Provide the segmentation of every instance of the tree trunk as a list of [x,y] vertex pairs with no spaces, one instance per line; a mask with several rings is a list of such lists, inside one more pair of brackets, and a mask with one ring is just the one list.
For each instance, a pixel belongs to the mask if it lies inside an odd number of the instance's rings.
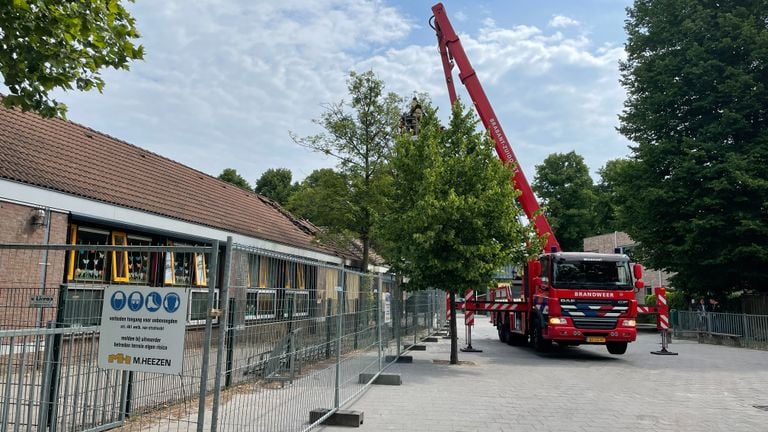
[[450,358],[450,364],[458,364],[458,346],[457,333],[456,310],[456,306],[455,297],[453,293],[449,291],[449,298],[451,315],[450,322],[451,349]]
[[364,234],[362,240],[363,251],[362,256],[362,273],[368,273],[368,269],[370,250],[370,244],[371,242],[369,236],[366,234]]

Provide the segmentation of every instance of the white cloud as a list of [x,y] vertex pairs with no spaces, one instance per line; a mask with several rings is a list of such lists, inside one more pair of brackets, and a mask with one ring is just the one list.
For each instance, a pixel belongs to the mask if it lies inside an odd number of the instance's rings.
[[[625,94],[618,82],[618,60],[625,55],[622,47],[607,45],[593,47],[593,41],[583,34],[568,37],[559,32],[550,33],[534,26],[520,25],[503,29],[488,18],[474,34],[460,33],[461,42],[494,109],[499,118],[529,180],[533,180],[534,168],[549,154],[574,150],[585,158],[593,173],[607,161],[625,155],[628,142],[616,132],[617,115],[621,110]],[[434,47],[410,46],[402,49],[391,49],[383,54],[359,63],[376,70],[400,91],[418,90],[431,92],[433,101],[440,105],[443,112],[447,112],[447,96],[439,56]],[[456,85],[466,104],[470,100],[458,80],[458,65],[453,72]]]
[[[65,93],[60,99],[69,105],[71,119],[216,176],[225,168],[235,168],[252,183],[268,168],[287,167],[299,180],[316,168],[334,166],[335,161],[298,147],[289,139],[288,131],[307,136],[321,131],[311,122],[323,112],[322,104],[347,98],[346,81],[349,71],[373,70],[387,83],[387,90],[407,96],[415,92],[428,92],[444,117],[449,111],[444,75],[432,32],[426,25],[409,21],[400,10],[380,0],[283,0],[276,2],[166,0],[158,4],[143,2],[128,5],[136,17],[146,49],[146,61],[133,64],[130,72],[107,71],[105,93]],[[595,172],[607,159],[626,154],[626,141],[614,131],[624,94],[618,84],[617,59],[624,55],[621,48],[611,44],[596,45],[586,34],[569,35],[529,25],[501,26],[489,18],[478,28],[458,28],[462,43],[526,173],[532,181],[534,168],[551,152],[577,150]],[[469,100],[454,70],[455,85],[466,104]]]
[[580,25],[579,21],[573,19],[565,16],[560,15],[556,15],[549,21],[548,26],[556,28],[560,28],[572,26],[576,26]]

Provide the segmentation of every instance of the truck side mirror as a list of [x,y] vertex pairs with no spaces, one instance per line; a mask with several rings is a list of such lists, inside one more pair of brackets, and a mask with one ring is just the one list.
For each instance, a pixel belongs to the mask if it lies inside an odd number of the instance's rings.
[[636,263],[636,264],[633,265],[633,274],[635,279],[637,280],[642,279],[642,267],[641,265]]
[[640,289],[644,288],[644,282],[640,280],[636,280],[634,284],[635,288]]

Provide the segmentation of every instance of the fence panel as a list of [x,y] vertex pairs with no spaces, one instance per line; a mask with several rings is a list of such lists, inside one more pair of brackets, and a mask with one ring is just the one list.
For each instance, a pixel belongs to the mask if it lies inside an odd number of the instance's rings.
[[[198,413],[190,405],[199,397],[203,355],[209,342],[203,338],[208,312],[207,304],[212,297],[217,257],[212,247],[130,245],[130,238],[117,246],[94,244],[56,245],[0,245],[0,263],[3,267],[0,283],[0,369],[4,375],[0,388],[0,418],[8,430],[19,431],[45,430],[54,431],[104,430],[120,427],[124,430],[195,430],[197,423],[183,418],[181,412]],[[98,355],[101,333],[100,322],[105,289],[110,285],[133,286],[165,285],[184,288],[190,296],[182,373],[178,375],[163,375],[98,368]]]
[[674,310],[673,315],[673,330],[675,335],[679,337],[696,337],[700,342],[715,343],[764,350],[768,349],[768,315],[757,315],[724,313],[688,311]]
[[[323,419],[309,423],[310,410],[319,409],[336,410],[366,389],[378,374],[410,345],[439,328],[445,320],[442,291],[404,292],[393,276],[364,274],[338,266],[229,243],[220,269],[217,246],[148,246],[144,240],[134,246],[129,238],[119,245],[84,244],[68,245],[0,245],[0,264],[5,271],[0,272],[0,421],[8,431],[90,431],[114,429],[124,431],[214,431],[221,430],[298,431],[311,429]],[[129,287],[182,287],[188,295],[181,374],[171,375],[99,368],[98,357],[105,290],[114,285]]]

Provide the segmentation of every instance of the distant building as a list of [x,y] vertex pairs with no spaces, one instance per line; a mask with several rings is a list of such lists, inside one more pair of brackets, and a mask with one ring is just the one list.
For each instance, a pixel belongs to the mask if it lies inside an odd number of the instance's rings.
[[[608,253],[613,253],[617,249],[622,253],[626,254],[633,259],[633,253],[637,243],[631,239],[629,235],[623,232],[617,232],[584,238],[583,243],[584,252]],[[658,287],[670,287],[668,278],[672,275],[663,271],[644,268],[643,273],[643,280],[645,284],[645,288],[639,293],[638,298],[643,304],[645,295],[653,294],[653,288]]]

